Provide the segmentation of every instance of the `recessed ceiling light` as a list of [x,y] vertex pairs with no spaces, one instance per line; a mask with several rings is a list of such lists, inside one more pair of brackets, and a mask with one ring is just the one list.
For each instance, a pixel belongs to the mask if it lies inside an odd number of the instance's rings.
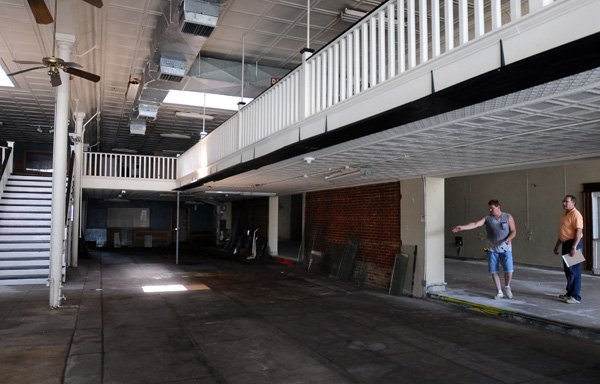
[[160,136],[166,138],[186,139],[188,139],[192,138],[188,135],[181,134],[177,133],[161,133]]

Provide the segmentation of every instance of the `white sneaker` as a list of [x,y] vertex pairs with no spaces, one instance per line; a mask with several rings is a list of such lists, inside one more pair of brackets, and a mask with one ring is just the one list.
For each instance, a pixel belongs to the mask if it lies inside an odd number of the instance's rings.
[[580,302],[580,301],[572,297],[568,297],[570,298],[567,298],[564,302],[568,304],[579,304]]
[[508,299],[512,299],[513,297],[513,295],[510,287],[505,287],[504,290],[505,290],[505,294]]
[[496,300],[504,298],[504,295],[501,291],[497,293],[494,297],[495,300],[496,298]]

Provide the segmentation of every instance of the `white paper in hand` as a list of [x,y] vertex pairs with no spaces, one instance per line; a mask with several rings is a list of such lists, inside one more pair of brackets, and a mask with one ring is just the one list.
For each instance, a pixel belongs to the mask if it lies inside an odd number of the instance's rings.
[[562,256],[563,259],[565,263],[568,267],[570,267],[577,264],[582,262],[586,260],[585,259],[581,251],[577,249],[574,256],[570,256],[570,254],[566,254]]

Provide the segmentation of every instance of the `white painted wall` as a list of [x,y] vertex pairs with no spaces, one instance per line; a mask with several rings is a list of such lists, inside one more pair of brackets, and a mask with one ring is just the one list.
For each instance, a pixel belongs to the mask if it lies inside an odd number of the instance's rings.
[[[590,160],[567,165],[543,167],[532,169],[446,179],[445,254],[452,257],[457,255],[451,228],[456,225],[474,221],[487,214],[487,202],[491,199],[499,199],[503,211],[511,213],[516,221],[517,236],[513,243],[513,254],[515,262],[530,265],[561,268],[560,259],[552,253],[557,237],[557,229],[559,218],[563,211],[561,202],[564,194],[574,194],[577,198],[577,209],[583,210],[582,192],[584,183],[600,182],[600,160]],[[483,227],[460,233],[464,240],[462,257],[484,259],[485,255],[483,251],[484,243],[481,239],[485,237]]]

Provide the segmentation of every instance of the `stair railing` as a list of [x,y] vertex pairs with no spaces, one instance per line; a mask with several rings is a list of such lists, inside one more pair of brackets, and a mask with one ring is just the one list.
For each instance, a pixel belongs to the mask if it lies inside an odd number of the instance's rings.
[[0,198],[3,193],[9,177],[12,173],[13,169],[13,150],[14,142],[7,142],[9,146],[5,147],[0,147],[1,162],[0,169],[0,177],[1,175],[0,184]]
[[67,185],[65,197],[65,232],[62,259],[62,283],[66,282],[66,268],[70,263],[71,255],[72,227],[73,219],[72,215],[74,202],[74,182],[73,184],[74,171],[75,151],[72,149],[68,163],[67,176]]

